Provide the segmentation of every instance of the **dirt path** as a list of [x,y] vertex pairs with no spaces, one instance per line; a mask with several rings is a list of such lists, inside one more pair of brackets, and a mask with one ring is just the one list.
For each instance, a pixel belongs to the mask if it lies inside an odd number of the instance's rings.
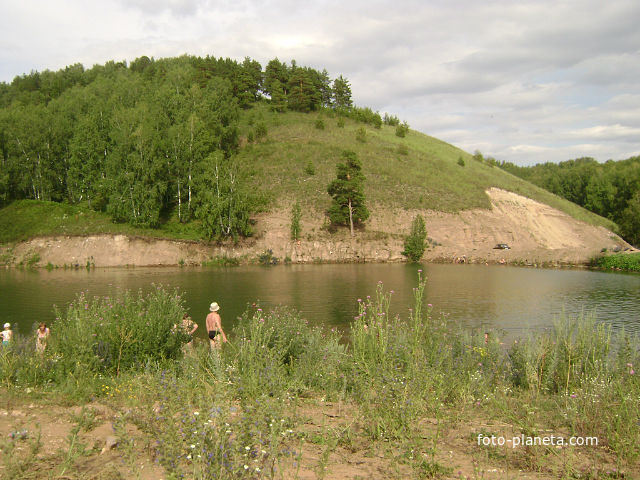
[[[302,220],[302,238],[298,243],[290,240],[290,205],[257,217],[255,236],[238,244],[216,245],[113,235],[65,236],[37,238],[0,251],[14,265],[38,257],[37,265],[72,266],[135,266],[195,264],[220,256],[237,257],[244,262],[254,261],[260,253],[270,250],[282,261],[287,258],[296,263],[331,262],[402,262],[403,238],[416,214],[423,214],[433,246],[424,254],[427,261],[545,264],[582,264],[605,248],[609,250],[631,248],[621,238],[602,227],[591,226],[549,206],[510,192],[493,188],[487,191],[492,203],[492,210],[475,209],[454,214],[417,210],[391,210],[374,206],[365,230],[360,232],[352,240],[345,229],[331,235],[322,228],[324,220],[323,212],[304,212]],[[511,250],[493,250],[497,243],[507,243]]]

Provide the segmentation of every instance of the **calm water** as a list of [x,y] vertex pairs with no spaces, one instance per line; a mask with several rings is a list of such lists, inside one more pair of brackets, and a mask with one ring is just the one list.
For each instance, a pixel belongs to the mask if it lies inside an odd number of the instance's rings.
[[[224,329],[230,329],[250,302],[258,302],[264,309],[281,304],[296,307],[310,322],[345,328],[357,311],[357,299],[374,294],[377,282],[382,280],[386,289],[394,291],[392,304],[394,312],[404,314],[412,305],[412,289],[416,284],[418,268],[423,268],[428,279],[425,303],[432,303],[434,313],[447,313],[450,319],[468,328],[496,327],[518,336],[524,329],[549,327],[562,311],[572,315],[595,311],[598,319],[629,331],[640,333],[640,276],[571,270],[541,270],[500,266],[450,265],[359,264],[355,265],[300,265],[271,267],[203,268],[149,268],[38,271],[0,270],[0,323],[11,322],[21,334],[29,333],[36,322],[43,321],[50,323],[54,320],[53,304],[64,307],[82,290],[92,295],[114,295],[125,289],[148,291],[154,283],[178,288],[183,292],[186,304],[193,318],[202,326],[211,301],[217,301],[221,306]],[[204,327],[197,332],[204,337]]]

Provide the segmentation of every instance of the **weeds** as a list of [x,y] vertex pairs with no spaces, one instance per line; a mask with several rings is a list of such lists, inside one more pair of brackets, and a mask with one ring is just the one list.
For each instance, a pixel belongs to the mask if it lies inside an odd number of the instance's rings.
[[[29,343],[18,338],[11,349],[0,350],[0,378],[7,389],[38,388],[54,391],[81,400],[93,395],[121,411],[113,427],[119,438],[119,451],[131,465],[144,446],[165,470],[167,478],[280,478],[286,469],[290,475],[300,470],[305,446],[314,445],[318,456],[312,465],[318,478],[330,473],[332,455],[342,449],[355,452],[363,442],[371,448],[381,448],[398,458],[398,474],[420,478],[436,478],[453,474],[441,453],[449,431],[472,418],[489,418],[510,428],[474,428],[473,435],[523,434],[531,436],[552,432],[568,436],[595,436],[614,461],[617,473],[633,466],[640,456],[640,382],[635,370],[640,363],[638,340],[623,334],[615,336],[591,315],[571,319],[561,315],[555,328],[502,344],[497,333],[482,335],[458,330],[443,317],[435,317],[422,299],[426,283],[420,271],[413,304],[406,318],[389,316],[393,295],[379,282],[372,296],[358,300],[358,315],[353,319],[347,340],[336,331],[309,325],[297,312],[284,308],[267,311],[252,309],[242,316],[223,351],[212,354],[207,345],[198,346],[183,358],[180,352],[181,340],[172,327],[182,314],[180,295],[159,288],[146,297],[129,293],[115,299],[89,299],[81,294],[60,316],[45,355],[37,355]],[[554,449],[527,447],[508,453],[493,448],[477,459],[473,475],[482,476],[482,458],[505,468],[582,475],[573,449],[557,455]],[[79,432],[91,430],[98,422],[95,410],[86,407],[73,417],[74,426],[57,472],[61,477],[71,474],[80,456],[90,452],[80,440]],[[297,409],[308,399],[317,404],[337,400],[340,422],[307,432]],[[7,456],[10,446],[2,448],[5,470],[18,479],[25,464]],[[135,425],[143,442],[134,442],[129,426]]]

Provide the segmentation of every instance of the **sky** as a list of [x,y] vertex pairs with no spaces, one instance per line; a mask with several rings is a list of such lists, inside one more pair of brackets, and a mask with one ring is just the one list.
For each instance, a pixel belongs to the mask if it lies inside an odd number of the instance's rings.
[[264,65],[272,58],[328,71],[332,79],[342,74],[350,81],[355,104],[395,115],[415,129],[443,140],[472,153],[476,150],[500,160],[524,165],[589,156],[601,161],[640,155],[640,2],[636,0],[576,0],[572,1],[464,0],[385,1],[367,0],[318,1],[290,0],[57,0],[0,0],[0,81],[9,82],[16,76],[34,71],[55,70],[80,62],[87,68],[111,60],[132,60],[143,55],[158,58],[186,54],[244,59],[247,55]]

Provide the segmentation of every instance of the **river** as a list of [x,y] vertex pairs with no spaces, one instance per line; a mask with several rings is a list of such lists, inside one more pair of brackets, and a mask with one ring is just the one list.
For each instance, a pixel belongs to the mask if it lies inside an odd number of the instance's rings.
[[[450,320],[470,329],[499,328],[511,336],[519,336],[529,330],[552,326],[555,318],[563,312],[571,316],[594,311],[599,321],[610,323],[615,330],[640,333],[640,275],[573,270],[554,270],[478,265],[341,264],[337,265],[284,265],[272,267],[250,266],[227,268],[127,268],[63,270],[0,270],[0,323],[10,322],[19,333],[28,334],[40,320],[51,324],[54,319],[53,304],[64,307],[82,290],[89,295],[116,295],[124,289],[148,291],[154,283],[179,289],[193,318],[202,326],[210,303],[216,300],[220,305],[224,328],[229,331],[247,306],[256,301],[264,310],[280,304],[297,308],[310,322],[346,329],[350,320],[357,312],[357,299],[375,294],[376,285],[382,280],[385,290],[392,290],[392,311],[404,315],[411,306],[419,268],[427,278],[425,302],[433,305],[432,315],[449,315]],[[204,337],[204,327],[197,333]]]

